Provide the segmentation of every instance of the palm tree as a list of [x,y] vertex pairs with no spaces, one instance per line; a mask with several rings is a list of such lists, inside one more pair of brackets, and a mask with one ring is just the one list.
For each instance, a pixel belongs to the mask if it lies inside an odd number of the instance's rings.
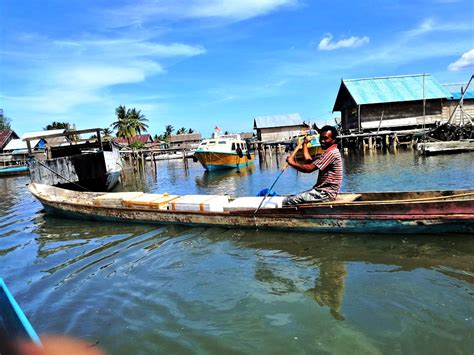
[[129,124],[136,134],[141,134],[142,132],[146,132],[148,128],[148,125],[144,122],[148,122],[148,119],[145,118],[145,115],[141,114],[141,110],[137,111],[134,107],[133,109],[127,111],[128,121],[129,119]]
[[47,130],[64,129],[69,130],[71,125],[69,123],[65,122],[58,122],[54,121],[50,124],[49,124],[45,127],[42,129]]
[[117,120],[111,125],[114,130],[117,130],[117,137],[126,138],[130,144],[130,138],[147,131],[148,126],[145,122],[149,121],[145,117],[141,112],[141,110],[137,110],[134,108],[130,109],[126,109],[126,108],[123,104],[116,108],[116,112]]
[[185,127],[181,127],[177,132],[177,134],[184,134],[186,133],[186,129]]
[[126,138],[129,142],[129,139],[133,136],[135,132],[132,132],[128,123],[128,113],[126,108],[124,105],[120,105],[120,106],[116,108],[115,113],[116,113],[117,121],[113,122],[111,126],[114,130],[117,130],[117,137],[122,138]]
[[194,129],[190,128],[189,128],[187,133],[190,134],[194,133]]
[[166,137],[170,136],[173,132],[174,131],[174,127],[172,125],[168,125],[165,127],[165,131],[164,134]]

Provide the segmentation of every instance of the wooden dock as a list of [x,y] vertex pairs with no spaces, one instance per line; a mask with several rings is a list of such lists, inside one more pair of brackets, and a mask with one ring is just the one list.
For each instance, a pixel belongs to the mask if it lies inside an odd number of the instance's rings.
[[448,141],[426,142],[417,144],[417,150],[425,154],[430,155],[448,153],[456,153],[461,152],[474,151],[474,139],[467,139],[465,140],[452,141]]

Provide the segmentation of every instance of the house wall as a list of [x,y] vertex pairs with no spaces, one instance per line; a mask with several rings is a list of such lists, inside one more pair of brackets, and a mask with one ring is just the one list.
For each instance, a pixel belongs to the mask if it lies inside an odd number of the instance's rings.
[[202,141],[200,140],[192,140],[188,141],[178,141],[170,143],[170,148],[192,148],[197,146]]
[[446,122],[454,111],[455,113],[453,117],[452,124],[460,124],[464,123],[465,124],[469,122],[469,118],[474,125],[474,99],[464,99],[463,103],[463,107],[462,111],[459,107],[455,110],[455,109],[459,101],[449,101],[445,104],[446,116],[443,121]]
[[[438,121],[444,120],[448,114],[448,109],[440,98],[434,100],[427,100],[425,104],[425,114],[423,117],[423,100],[415,101],[366,105],[360,106],[360,114],[361,128],[365,130],[376,130],[380,127],[382,129],[416,126],[431,125]],[[345,109],[341,113],[343,129],[358,129],[358,106],[353,106]]]
[[301,134],[303,126],[288,126],[286,127],[274,127],[257,129],[257,136],[259,141],[264,141],[283,140],[288,139],[296,135]]

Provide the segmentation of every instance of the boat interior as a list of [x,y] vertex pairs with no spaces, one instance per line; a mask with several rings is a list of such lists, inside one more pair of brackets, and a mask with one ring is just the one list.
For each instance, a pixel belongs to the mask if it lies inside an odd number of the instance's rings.
[[[99,206],[103,207],[170,210],[182,210],[184,209],[175,206],[187,206],[184,210],[212,211],[224,211],[254,209],[259,205],[263,197],[230,197],[226,195],[170,195],[166,193],[158,193],[152,194],[140,192],[122,192],[114,193],[92,192],[79,192],[41,184],[33,183],[29,185],[29,190],[40,199],[62,203]],[[378,192],[356,193],[340,193],[336,200],[328,202],[303,204],[298,207],[313,207],[317,205],[325,206],[329,205],[391,203],[470,200],[474,199],[474,190],[454,190],[450,191],[428,191],[406,192]],[[282,208],[283,196],[266,197],[262,208]]]

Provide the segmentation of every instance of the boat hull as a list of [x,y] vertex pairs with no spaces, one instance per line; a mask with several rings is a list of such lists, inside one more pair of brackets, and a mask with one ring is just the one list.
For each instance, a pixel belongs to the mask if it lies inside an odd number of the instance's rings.
[[16,167],[9,167],[0,169],[0,177],[18,176],[21,175],[27,175],[29,172],[28,166],[18,166]]
[[247,166],[254,163],[254,154],[245,155],[245,154],[241,157],[236,153],[212,152],[197,151],[193,154],[196,158],[206,170],[211,171],[227,169],[240,168]]
[[290,207],[275,209],[262,209],[254,216],[254,209],[224,212],[175,211],[141,208],[97,206],[91,203],[81,203],[85,195],[89,201],[98,195],[68,191],[58,202],[57,197],[63,193],[57,190],[54,196],[52,191],[40,192],[30,185],[30,190],[42,203],[47,213],[73,218],[107,221],[115,221],[141,223],[176,224],[195,226],[217,226],[231,228],[275,229],[284,230],[314,232],[357,233],[453,233],[474,234],[474,199],[433,200],[428,198],[424,201],[411,200],[403,203],[389,201],[355,202],[338,204],[334,203],[313,204],[312,206]]

